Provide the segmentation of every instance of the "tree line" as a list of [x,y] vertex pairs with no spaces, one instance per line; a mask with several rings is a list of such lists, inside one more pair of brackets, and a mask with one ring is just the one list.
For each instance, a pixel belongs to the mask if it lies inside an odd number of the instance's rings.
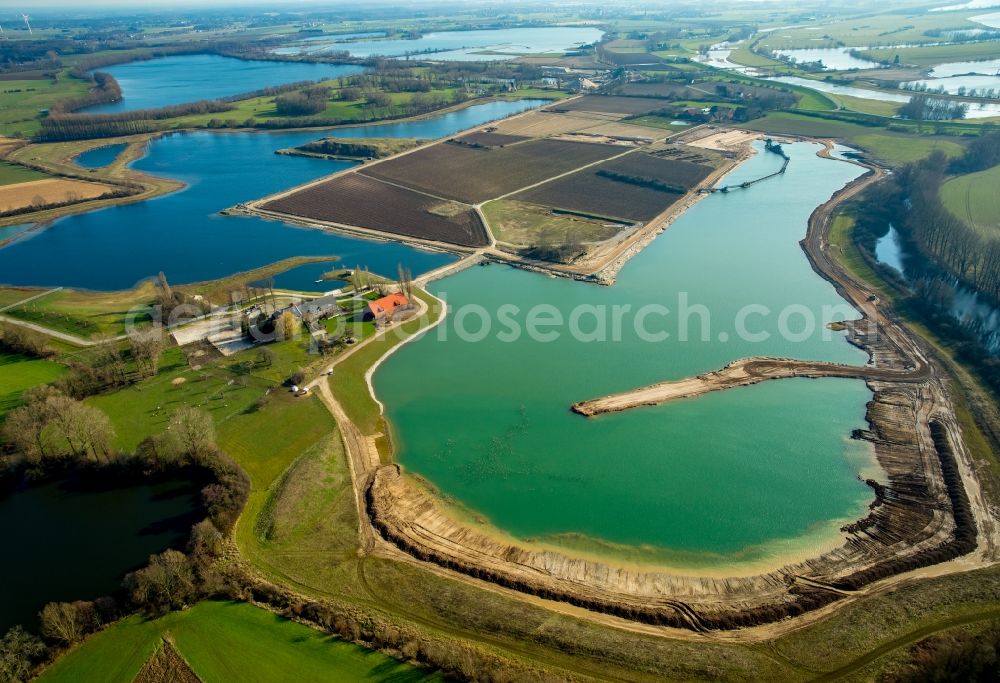
[[931,98],[925,95],[914,95],[908,102],[899,108],[898,113],[900,117],[920,121],[934,121],[955,120],[964,119],[968,111],[968,105],[964,103],[946,99]]
[[[36,141],[49,142],[134,135],[155,132],[166,128],[160,121],[182,116],[225,112],[235,109],[235,104],[214,100],[206,100],[154,109],[147,109],[111,114],[84,114],[55,111],[43,120]],[[81,108],[70,102],[67,107]]]
[[[66,199],[61,201],[45,201],[40,195],[35,197],[29,205],[15,208],[10,208],[0,211],[0,218],[16,216],[73,205],[79,203],[84,200],[78,195],[72,192],[67,194]],[[141,192],[141,188],[131,184],[117,186],[95,197],[89,198],[85,201],[95,201],[127,197]]]
[[1000,301],[1000,239],[985,235],[946,209],[940,199],[940,190],[951,169],[968,171],[978,170],[980,164],[1000,154],[1000,133],[993,133],[981,137],[972,143],[967,157],[961,159],[951,166],[943,153],[937,150],[924,160],[904,167],[891,181],[897,192],[894,204],[899,207],[900,219],[899,224],[925,256],[932,258],[957,278],[995,301]]
[[[165,344],[163,329],[157,324],[129,330],[125,344],[107,336],[98,340],[85,356],[70,358],[66,362],[70,370],[53,384],[58,391],[74,398],[81,399],[126,386],[155,375],[158,371]],[[38,358],[49,358],[54,355],[44,335],[11,322],[0,323],[0,350]]]
[[324,111],[327,107],[331,91],[328,87],[317,86],[299,91],[280,95],[275,98],[275,107],[278,115],[291,117],[315,115]]
[[[971,173],[1000,164],[1000,133],[987,133],[972,142],[962,156],[950,162],[939,153],[907,167],[868,190],[849,210],[855,219],[854,241],[870,265],[886,280],[903,291],[899,307],[927,324],[953,348],[958,357],[970,365],[993,391],[1000,394],[1000,360],[985,344],[981,324],[957,319],[951,312],[957,281],[997,301],[1000,296],[1000,240],[984,236],[946,210],[941,203],[938,191],[946,173]],[[877,241],[885,235],[890,226],[895,227],[904,247],[906,278],[888,266],[878,263],[874,253]]]
[[615,181],[674,194],[685,194],[688,190],[682,186],[653,178],[628,174],[608,169],[600,169],[595,174]]

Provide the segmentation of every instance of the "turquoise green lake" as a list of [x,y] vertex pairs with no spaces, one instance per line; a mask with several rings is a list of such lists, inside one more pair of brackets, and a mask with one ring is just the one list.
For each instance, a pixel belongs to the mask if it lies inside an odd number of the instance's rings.
[[[406,469],[427,479],[454,503],[516,537],[687,565],[766,560],[834,541],[843,521],[862,516],[873,495],[858,477],[878,471],[868,446],[850,439],[851,430],[864,427],[865,405],[872,395],[863,382],[850,380],[785,380],[587,420],[568,411],[574,401],[719,368],[731,360],[752,355],[783,356],[864,364],[868,357],[821,323],[858,316],[810,266],[799,246],[811,211],[859,173],[859,167],[816,157],[817,145],[786,145],[792,159],[787,174],[745,190],[713,195],[699,202],[622,269],[613,288],[589,285],[494,265],[468,269],[431,287],[451,308],[447,321],[390,357],[375,375],[374,386],[391,422],[398,459]],[[662,341],[645,341],[635,328],[634,314],[624,314],[619,341],[613,340],[610,312],[606,340],[575,339],[569,326],[544,328],[562,334],[550,341],[506,334],[514,324],[526,330],[528,311],[540,303],[568,320],[573,311],[660,304],[672,312],[647,315],[644,328],[671,335]],[[780,165],[778,156],[759,153],[723,181],[730,185],[769,173]],[[710,316],[707,338],[702,339],[701,317],[690,315],[688,341],[681,341],[677,302],[685,292],[690,306],[703,305]],[[760,307],[743,321],[748,332],[770,334],[763,342],[741,339],[735,320],[748,304]],[[581,315],[577,329],[593,333],[595,314]],[[491,319],[489,334],[482,335],[484,313],[467,306],[478,305]],[[806,314],[816,318],[812,333],[803,326]],[[792,335],[779,334],[784,321]],[[497,317],[504,304],[509,316]]]

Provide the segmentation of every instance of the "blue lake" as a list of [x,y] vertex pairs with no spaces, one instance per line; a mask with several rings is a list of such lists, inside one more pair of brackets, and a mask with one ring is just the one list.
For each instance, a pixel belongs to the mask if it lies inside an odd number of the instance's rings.
[[[11,285],[62,286],[99,290],[127,289],[162,270],[176,284],[215,279],[294,256],[313,255],[340,256],[343,264],[367,266],[374,272],[393,275],[400,262],[417,275],[455,260],[453,255],[425,251],[394,242],[375,242],[256,218],[219,216],[218,211],[329,174],[348,166],[349,162],[278,155],[274,151],[333,134],[330,130],[269,133],[251,132],[198,132],[173,134],[151,142],[147,155],[132,164],[136,169],[186,182],[187,188],[153,200],[112,207],[60,219],[44,230],[23,237],[0,249],[0,282]],[[339,129],[334,134],[344,137],[392,137],[437,138],[541,105],[542,99],[487,102],[425,120]],[[280,286],[309,291],[331,289],[326,283],[315,284],[316,274],[306,268],[281,280]]]
[[360,66],[272,61],[254,61],[204,54],[166,57],[117,65],[99,69],[110,74],[118,81],[123,93],[122,101],[89,107],[84,110],[89,113],[110,113],[160,107],[204,100],[216,99],[289,83],[329,79],[361,72]]
[[592,27],[540,27],[534,28],[430,32],[415,39],[364,40],[346,43],[331,41],[327,44],[320,44],[321,38],[310,39],[308,44],[291,46],[274,50],[278,54],[320,54],[347,50],[355,57],[367,57],[375,55],[396,56],[418,53],[434,53],[425,56],[434,60],[453,61],[465,60],[482,61],[509,59],[521,54],[558,53],[570,50],[579,45],[599,41],[604,32]]
[[888,233],[876,242],[875,252],[876,260],[881,263],[887,264],[901,273],[904,273],[903,258],[903,249],[899,235],[895,228],[890,226]]
[[293,289],[299,291],[318,291],[327,292],[343,287],[346,283],[339,280],[320,280],[324,273],[339,268],[353,268],[359,264],[339,261],[335,262],[325,262],[307,263],[290,269],[278,274],[274,278],[274,287],[278,289]]
[[75,157],[73,161],[79,166],[87,168],[100,168],[108,165],[115,161],[119,154],[128,146],[125,142],[119,144],[107,145],[91,149],[84,152]]

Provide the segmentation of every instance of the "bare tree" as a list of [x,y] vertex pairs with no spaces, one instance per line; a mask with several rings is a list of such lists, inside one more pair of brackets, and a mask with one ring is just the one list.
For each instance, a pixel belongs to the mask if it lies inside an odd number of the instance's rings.
[[72,603],[60,602],[50,603],[45,606],[40,614],[42,634],[46,637],[68,645],[78,642],[89,632],[99,625],[97,615],[92,602],[77,601]]
[[94,361],[95,366],[104,368],[114,385],[124,385],[127,381],[127,369],[118,342],[106,335],[96,341]]
[[163,297],[169,300],[173,300],[173,295],[172,290],[163,271],[160,271],[158,275],[158,281],[161,293]]
[[131,330],[128,334],[132,358],[133,357],[141,374],[146,377],[154,376],[158,372],[159,362],[165,345],[164,341],[163,328],[157,324],[143,328]]
[[108,457],[112,450],[115,433],[108,417],[97,408],[77,401],[53,388],[45,386],[33,388],[24,394],[26,405],[16,409],[9,414],[3,428],[4,435],[27,460],[36,461],[42,458],[69,455],[79,458],[92,458],[97,460]]
[[149,565],[128,575],[124,584],[135,602],[154,612],[161,612],[182,607],[195,596],[195,576],[190,562],[184,554],[175,550],[168,550],[161,554],[151,556]]
[[215,450],[216,446],[214,424],[210,415],[205,411],[190,407],[183,407],[176,412],[170,421],[168,429],[173,436],[184,453],[195,455],[204,455]]
[[43,335],[11,323],[1,323],[0,328],[0,346],[16,353],[42,357],[48,355],[47,340]]
[[24,630],[21,626],[14,626],[0,640],[0,680],[20,683],[31,679],[31,672],[34,664],[43,658],[46,652],[46,647],[40,639]]
[[106,414],[94,407],[61,394],[55,394],[47,398],[46,405],[49,412],[49,420],[45,430],[49,432],[56,443],[63,443],[73,456],[80,458],[106,459],[111,451],[115,433],[110,421]]
[[14,448],[15,452],[20,454],[30,462],[36,462],[46,456],[46,449],[42,434],[46,422],[40,413],[28,406],[23,406],[8,413],[2,432],[5,440]]

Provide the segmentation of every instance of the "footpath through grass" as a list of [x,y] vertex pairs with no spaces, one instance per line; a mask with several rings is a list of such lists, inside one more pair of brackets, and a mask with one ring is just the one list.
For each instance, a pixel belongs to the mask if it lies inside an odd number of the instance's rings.
[[129,683],[165,637],[169,639],[198,676],[206,683],[237,681],[269,682],[286,681],[407,681],[440,680],[439,676],[392,659],[387,656],[340,640],[244,603],[204,602],[184,611],[171,613],[159,619],[147,620],[139,616],[130,617],[89,638],[81,645],[50,667],[38,680],[50,683],[65,681],[71,682]]

